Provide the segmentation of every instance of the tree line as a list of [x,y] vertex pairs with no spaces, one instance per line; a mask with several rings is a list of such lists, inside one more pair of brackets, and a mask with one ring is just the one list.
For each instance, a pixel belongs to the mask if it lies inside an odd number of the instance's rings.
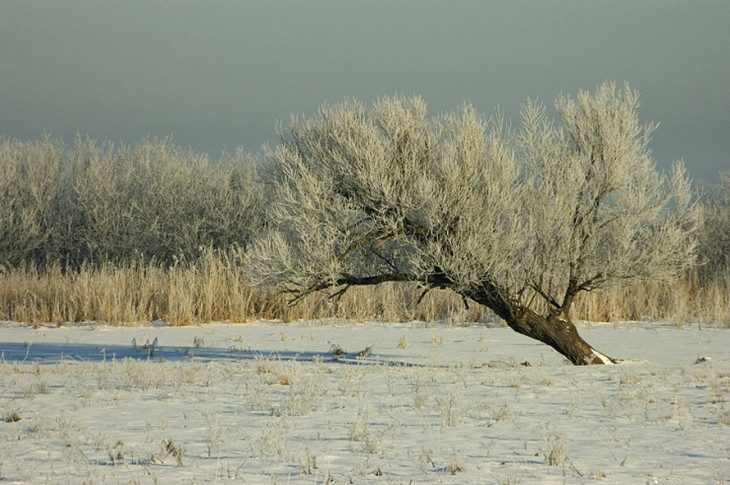
[[450,289],[465,302],[489,308],[514,330],[548,344],[576,364],[613,362],[580,338],[570,317],[577,296],[595,290],[657,282],[670,284],[678,276],[694,270],[701,281],[726,276],[730,266],[730,175],[723,175],[716,187],[693,187],[680,162],[667,174],[658,171],[649,146],[655,126],[638,120],[638,92],[605,82],[595,92],[580,91],[576,97],[562,96],[555,101],[558,120],[548,118],[544,105],[529,100],[522,106],[520,122],[515,128],[498,115],[487,118],[469,107],[430,117],[421,98],[383,98],[370,106],[353,101],[325,107],[311,118],[294,118],[280,133],[280,143],[255,156],[240,150],[215,158],[176,146],[168,139],[148,138],[130,147],[78,137],[71,148],[49,136],[34,141],[0,140],[0,263],[6,270],[30,264],[40,268],[53,263],[70,272],[87,265],[141,261],[169,265],[195,261],[206,250],[238,249],[249,284],[273,288],[296,302],[317,291],[339,296],[352,287],[403,281],[421,286],[424,295],[434,289]]

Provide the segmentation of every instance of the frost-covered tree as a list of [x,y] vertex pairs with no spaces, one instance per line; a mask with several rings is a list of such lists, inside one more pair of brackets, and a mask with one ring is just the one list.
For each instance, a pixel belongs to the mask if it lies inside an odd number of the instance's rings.
[[702,266],[701,275],[706,278],[717,277],[730,271],[730,172],[720,174],[719,183],[706,190],[703,208],[704,224],[701,230],[699,253]]
[[578,293],[627,281],[668,279],[695,262],[695,233],[698,216],[688,181],[679,163],[667,179],[657,172],[648,145],[654,126],[639,124],[637,93],[605,83],[593,94],[581,91],[576,98],[560,97],[555,104],[561,124],[551,122],[538,102],[523,105],[521,126],[512,130],[499,116],[486,120],[468,105],[458,112],[428,119],[425,104],[420,98],[388,98],[377,101],[371,109],[355,101],[324,108],[312,119],[294,119],[281,133],[281,143],[266,153],[274,190],[270,208],[270,231],[258,241],[250,255],[249,270],[256,283],[277,285],[296,300],[315,291],[341,292],[354,285],[375,285],[385,282],[418,282],[426,289],[449,289],[492,310],[514,330],[551,346],[575,364],[606,364],[614,361],[582,340],[570,318],[571,307]]

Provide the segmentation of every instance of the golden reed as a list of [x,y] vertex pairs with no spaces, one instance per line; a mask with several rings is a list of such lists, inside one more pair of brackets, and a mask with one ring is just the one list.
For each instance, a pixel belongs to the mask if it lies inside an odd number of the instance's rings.
[[[27,264],[0,272],[0,320],[34,324],[69,324],[87,321],[97,321],[117,325],[145,325],[157,318],[176,326],[220,321],[243,322],[259,319],[277,319],[282,321],[332,319],[352,321],[418,321],[460,324],[471,322],[497,323],[496,317],[488,310],[472,302],[467,309],[462,299],[447,291],[432,290],[418,303],[423,291],[415,285],[387,284],[376,287],[352,288],[339,298],[331,298],[326,294],[312,295],[295,306],[289,308],[286,298],[248,285],[240,263],[241,254],[237,251],[225,252],[206,250],[196,262],[169,265],[142,263],[87,265],[75,271],[63,272],[60,264],[51,264],[41,268]],[[646,283],[629,288],[611,289],[584,294],[574,307],[573,319],[592,321],[661,320],[673,322],[679,325],[730,326],[730,270],[702,280],[695,271],[672,284]]]

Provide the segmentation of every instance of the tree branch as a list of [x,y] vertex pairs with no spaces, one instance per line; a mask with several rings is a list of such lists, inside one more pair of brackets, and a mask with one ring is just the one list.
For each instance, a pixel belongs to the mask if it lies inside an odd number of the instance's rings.
[[431,287],[450,287],[453,283],[449,277],[443,273],[432,273],[424,276],[407,273],[389,273],[385,274],[359,277],[344,274],[337,278],[323,281],[316,283],[305,289],[301,290],[288,290],[287,293],[294,293],[295,295],[289,302],[289,306],[293,306],[304,298],[310,294],[330,288],[334,288],[342,286],[372,286],[381,284],[387,282],[422,282]]
[[549,294],[544,291],[537,283],[533,281],[532,287],[546,302],[554,307],[558,310],[562,307],[557,300]]

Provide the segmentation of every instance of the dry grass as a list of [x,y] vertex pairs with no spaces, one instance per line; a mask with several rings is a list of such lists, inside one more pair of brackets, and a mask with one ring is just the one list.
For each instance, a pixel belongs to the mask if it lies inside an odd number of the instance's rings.
[[245,322],[254,319],[280,319],[286,321],[301,319],[327,319],[407,321],[417,320],[428,321],[446,319],[456,322],[485,321],[493,317],[480,308],[465,309],[460,299],[446,292],[432,292],[417,306],[420,291],[414,287],[387,285],[375,288],[355,288],[336,301],[323,294],[313,295],[294,307],[289,307],[285,298],[249,286],[240,264],[241,250],[220,251],[203,250],[195,262],[168,266],[155,263],[143,263],[86,265],[77,271],[63,271],[60,264],[54,264],[42,269],[34,265],[23,265],[16,269],[8,269],[0,273],[0,320],[16,321],[37,324],[51,323],[60,324],[94,320],[124,325],[144,324],[159,318],[173,325],[185,325],[215,321]]
[[[459,324],[469,322],[496,322],[496,318],[487,310],[475,305],[465,308],[460,298],[448,291],[432,291],[418,304],[420,289],[414,286],[386,284],[376,287],[354,288],[338,299],[331,299],[325,294],[313,295],[291,308],[284,298],[249,286],[240,264],[241,250],[220,251],[203,250],[195,262],[169,266],[153,263],[143,263],[87,265],[76,271],[62,271],[60,263],[42,269],[30,264],[0,272],[0,320],[16,321],[34,324],[61,324],[90,321],[129,325],[144,324],[159,318],[173,325],[185,325],[217,321],[245,322],[254,319],[279,319],[285,321],[304,319],[338,319],[354,321],[420,321]],[[730,326],[730,271],[703,282],[695,275],[685,277],[672,287],[646,284],[630,288],[599,291],[584,295],[575,305],[574,319],[601,321],[665,319],[683,325],[699,321],[703,325]],[[407,342],[398,345],[404,349]]]
[[710,277],[699,278],[697,271],[693,271],[672,285],[665,285],[653,283],[646,283],[630,287],[603,290],[581,295],[574,308],[574,316],[579,319],[593,321],[607,321],[667,319],[680,326],[697,322],[703,325],[720,326],[730,326],[730,267],[723,272],[719,271]]
[[174,325],[183,325],[204,322],[227,320],[244,322],[252,316],[271,317],[278,312],[268,305],[276,305],[276,299],[254,291],[246,284],[239,266],[234,263],[235,253],[230,252],[225,254],[208,251],[195,264],[166,267],[158,264],[135,263],[123,265],[104,264],[97,266],[84,266],[79,271],[63,272],[58,264],[42,270],[34,266],[25,266],[4,272],[0,277],[0,319],[32,323],[69,323],[93,320],[117,324],[144,324],[156,319],[162,319]]

